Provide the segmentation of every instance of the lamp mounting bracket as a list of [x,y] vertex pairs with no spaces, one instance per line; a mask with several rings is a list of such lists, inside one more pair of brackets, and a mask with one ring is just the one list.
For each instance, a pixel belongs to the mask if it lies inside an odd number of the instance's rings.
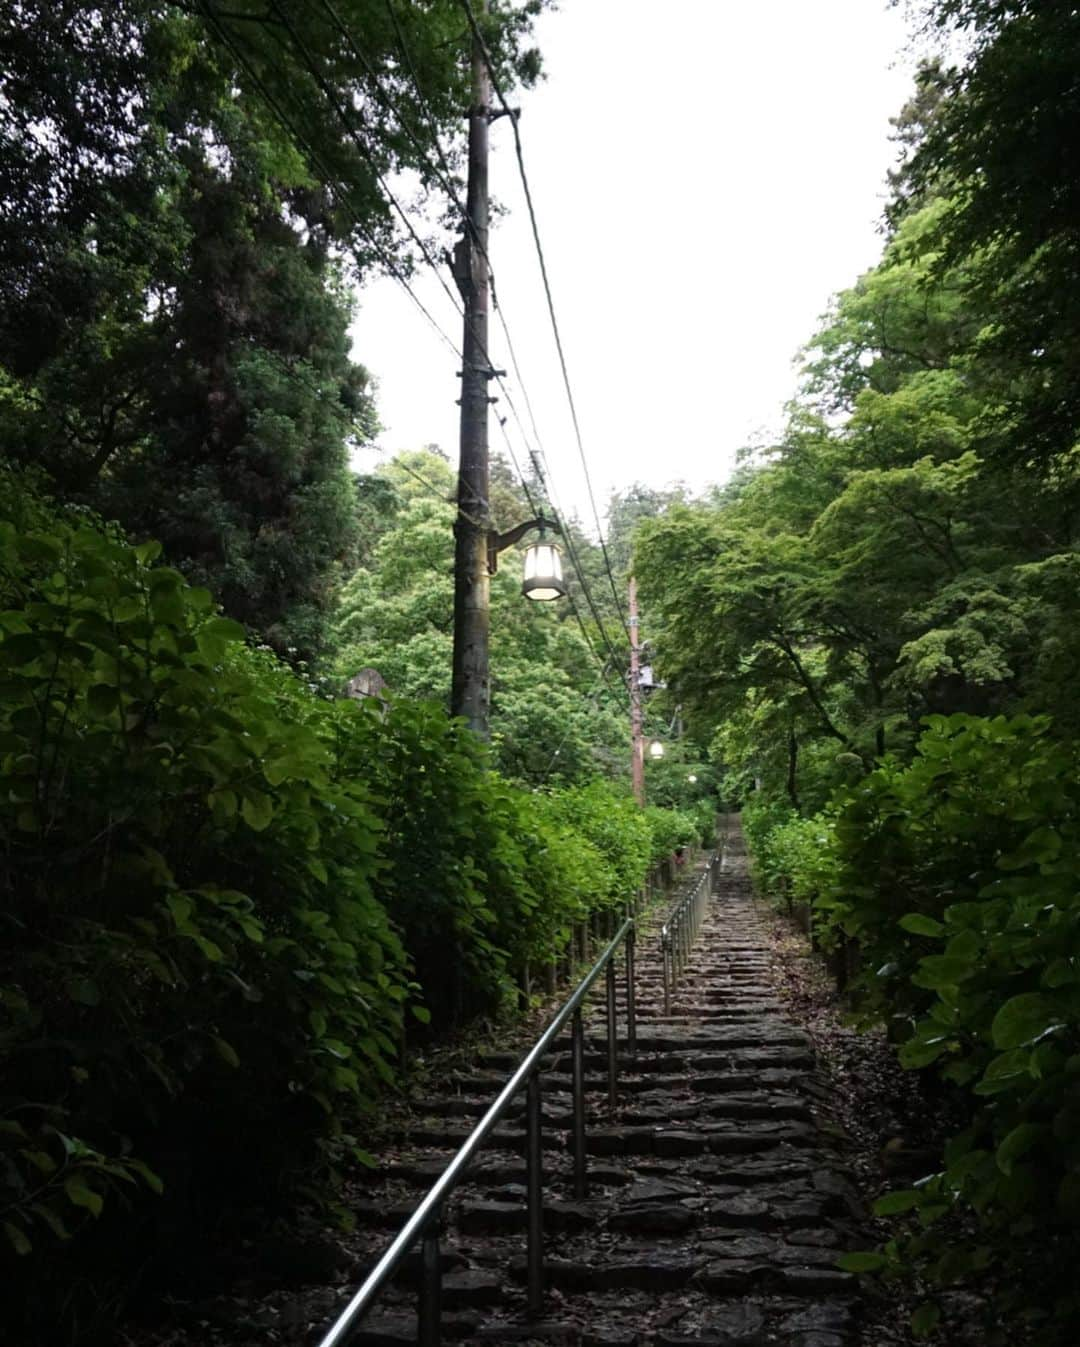
[[532,529],[548,530],[561,535],[562,529],[558,522],[541,516],[521,523],[502,533],[492,530],[487,533],[487,565],[489,576],[497,574],[499,553],[518,542]]

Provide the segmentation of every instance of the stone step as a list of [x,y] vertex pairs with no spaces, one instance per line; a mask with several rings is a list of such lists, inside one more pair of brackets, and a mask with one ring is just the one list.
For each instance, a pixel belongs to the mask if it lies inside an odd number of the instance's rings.
[[[778,990],[770,948],[772,928],[749,893],[744,849],[736,832],[699,938],[665,1005],[657,928],[639,935],[635,992],[637,1043],[633,1054],[627,1044],[625,968],[620,958],[616,986],[617,1108],[608,1112],[606,1011],[602,985],[586,1010],[588,1197],[574,1198],[569,1128],[572,1116],[570,1037],[564,1033],[542,1063],[547,1317],[531,1321],[524,1307],[526,1196],[524,1096],[516,1100],[445,1210],[444,1339],[464,1344],[560,1344],[581,1347],[852,1347],[853,1279],[835,1266],[840,1250],[867,1246],[859,1197],[843,1171],[827,1081],[816,1073],[813,1046]],[[366,1180],[356,1214],[362,1263],[369,1264],[440,1172],[521,1061],[516,1051],[488,1051],[455,1075],[444,1092],[429,1089],[414,1100],[407,1150]],[[404,1289],[393,1288],[385,1311],[354,1339],[368,1347],[415,1343],[416,1327]]]

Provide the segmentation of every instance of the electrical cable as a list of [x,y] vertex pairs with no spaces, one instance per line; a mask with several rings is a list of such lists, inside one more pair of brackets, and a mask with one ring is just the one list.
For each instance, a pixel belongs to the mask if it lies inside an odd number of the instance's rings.
[[616,607],[622,625],[629,631],[617,590],[604,538],[584,448],[580,425],[555,308],[531,190],[526,171],[517,114],[511,108],[499,83],[494,64],[469,0],[459,0],[481,53],[494,90],[505,113],[511,122],[519,173],[525,197],[551,323],[584,477],[607,573]]
[[[287,132],[306,152],[315,166],[320,170],[329,186],[331,182],[340,185],[310,142],[283,111],[279,102],[270,92],[263,80],[218,18],[208,0],[200,0],[200,7],[233,56],[246,72],[274,115]],[[352,218],[358,230],[374,249],[383,263],[410,297],[442,339],[459,358],[464,359],[462,352],[414,292],[392,258],[374,236],[366,228],[346,196],[340,198]],[[270,0],[300,50],[305,65],[331,103],[359,153],[366,156],[366,152],[325,82],[314,68],[309,54],[281,9],[276,0]],[[597,609],[572,540],[567,529],[553,510],[565,541],[584,596],[608,649],[610,658],[617,660],[617,654]],[[438,266],[417,234],[380,174],[375,170],[380,186],[389,198],[420,248],[426,262],[439,275]],[[572,610],[588,646],[592,650],[595,657],[599,658],[571,592],[567,591]],[[509,392],[500,378],[499,382],[522,434],[528,444],[523,425]],[[459,505],[458,511],[476,527],[483,527]],[[520,466],[512,454],[527,497],[531,501]],[[541,474],[541,482],[550,500],[552,495],[546,479]],[[530,447],[530,455],[535,469],[540,465],[536,454]],[[461,314],[460,306],[454,300],[457,313]],[[440,282],[449,294],[448,288],[440,276]],[[443,498],[428,482],[428,488]],[[530,415],[536,427],[530,404]],[[490,361],[486,349],[483,356]]]
[[[514,371],[523,396],[537,446],[543,452],[534,410],[520,366],[504,312],[498,301],[494,272],[489,255],[480,240],[465,207],[454,189],[450,166],[442,149],[436,120],[420,80],[392,0],[385,0],[403,59],[409,69],[419,102],[427,119],[436,153],[444,170],[442,181],[462,220],[463,226],[477,244],[487,265],[492,287],[493,303],[504,335]],[[611,657],[616,653],[593,598],[567,530],[559,521],[580,584]],[[529,442],[529,438],[510,392],[501,375],[496,374],[496,380],[521,434],[534,468],[538,469],[538,455]],[[526,480],[509,439],[503,419],[497,417],[513,463],[532,511],[538,513]],[[337,18],[338,27],[373,79],[374,74],[369,62],[362,56],[346,26]],[[479,342],[483,356],[490,368],[494,368],[494,362],[483,344]],[[552,501],[552,493],[538,471],[547,498]],[[413,135],[413,144],[422,155],[424,151]],[[332,14],[331,0],[320,0]],[[558,514],[553,507],[552,512],[558,521]]]
[[360,155],[370,163],[380,189],[392,205],[404,224],[410,236],[419,249],[425,261],[433,271],[459,317],[463,317],[463,310],[459,300],[444,279],[440,268],[432,257],[426,244],[413,225],[407,213],[390,190],[382,174],[374,164],[370,153],[362,143],[343,107],[337,100],[324,75],[319,72],[309,50],[278,0],[269,0],[302,57],[302,61],[335,112]]
[[[336,180],[313,146],[283,111],[280,104],[226,29],[220,22],[207,0],[199,0],[201,9],[236,61],[244,70],[277,120],[321,172],[327,187]],[[441,339],[460,359],[461,353],[457,345],[415,293],[393,258],[364,223],[345,195],[341,195],[339,201],[352,218],[355,226]]]

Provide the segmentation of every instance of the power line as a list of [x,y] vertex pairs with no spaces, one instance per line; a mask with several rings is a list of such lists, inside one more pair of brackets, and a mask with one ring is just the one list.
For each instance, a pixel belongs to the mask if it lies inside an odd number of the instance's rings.
[[[200,0],[200,7],[233,57],[244,70],[277,120],[297,144],[306,152],[314,166],[322,172],[325,186],[337,181],[318,152],[282,109],[281,105],[220,21],[207,0]],[[415,293],[391,255],[362,221],[344,192],[338,199],[351,217],[355,226],[442,340],[457,356],[461,354],[456,344]]]
[[[439,140],[438,129],[431,106],[416,74],[416,67],[412,60],[412,56],[408,49],[408,44],[400,24],[397,20],[397,16],[391,0],[386,0],[396,34],[404,61],[411,71],[413,84],[422,109],[426,110],[427,118],[436,152],[447,173],[442,178],[443,184],[462,217],[463,225],[471,237],[476,233],[471,223],[469,216],[451,182],[450,167],[444,154]],[[582,591],[607,648],[610,656],[617,660],[617,653],[603,622],[601,615],[595,602],[577,554],[572,539],[563,524],[563,535],[567,542],[567,550],[571,557],[571,561],[574,566]],[[529,417],[532,421],[533,431],[537,436],[537,442],[539,442],[539,433],[536,429],[536,417],[532,410],[532,402],[528,395],[528,391],[517,360],[517,355],[514,351],[512,339],[510,339],[509,326],[496,299],[496,308],[506,340],[517,376],[518,383],[521,387],[522,395],[527,401],[529,412]],[[335,25],[353,52],[364,66],[373,82],[377,82],[370,62],[362,54],[346,23],[341,19],[329,0],[322,0],[323,6],[334,20]],[[528,449],[534,466],[537,462],[536,455],[529,446],[527,433],[510,391],[501,375],[497,373],[496,378],[499,387],[506,400],[509,410],[521,433],[521,437]],[[525,493],[525,497],[533,514],[536,515],[537,511],[535,503],[532,499],[532,494],[520,465],[517,461],[517,457],[502,418],[497,418],[501,430],[514,467],[521,482],[522,489]],[[588,644],[593,649],[593,645],[578,611],[571,596],[571,606],[579,623],[582,633]],[[494,363],[485,342],[477,341],[483,357],[489,367],[494,369]],[[408,131],[404,119],[400,119],[417,151],[421,156],[425,155],[423,149],[413,133]],[[438,273],[438,268],[427,249],[423,249],[424,259]],[[489,272],[492,272],[492,262],[481,244],[481,251]],[[307,66],[311,70],[311,55],[304,51],[299,39],[295,39],[302,48],[302,53]],[[319,85],[327,95],[334,102],[333,97],[326,88],[325,81],[319,80]],[[349,130],[345,116],[338,105],[338,116]],[[380,177],[380,187],[389,194],[389,190]],[[406,218],[400,206],[396,206],[402,219]],[[270,1],[280,13],[280,8],[276,0]],[[290,33],[295,35],[295,30],[290,25]],[[544,484],[549,498],[551,493]],[[356,136],[352,136],[355,144],[357,143]],[[492,274],[492,282],[494,291],[494,278]],[[440,276],[440,283],[444,285]],[[310,73],[315,74],[314,69]],[[431,167],[430,162],[427,167]]]
[[[327,186],[340,184],[318,152],[283,110],[280,104],[214,12],[208,0],[201,0],[201,9],[233,56],[245,71],[279,122],[290,136],[305,150],[313,164],[321,171]],[[359,230],[442,339],[459,358],[464,358],[460,349],[416,295],[393,259],[366,227],[344,193],[340,199]],[[299,50],[303,62],[329,101],[360,154],[370,159],[369,155],[325,81],[315,69],[311,56],[276,0],[270,0]],[[609,652],[609,656],[617,662],[618,657],[595,603],[572,539],[564,524],[559,521],[571,560],[590,610]],[[425,261],[437,274],[444,289],[449,293],[437,265],[378,170],[373,167],[380,186],[407,227],[420,248]],[[511,395],[500,377],[498,381],[528,448],[528,439]],[[588,646],[598,660],[599,658],[571,594],[568,590],[572,610]],[[530,499],[524,476],[511,449],[511,454],[528,499]],[[458,505],[459,512],[477,527],[478,522]],[[540,480],[550,500],[552,494],[541,472]],[[529,449],[534,467],[538,468],[539,461],[536,454]],[[443,497],[427,482],[428,489]],[[483,357],[492,363],[485,348]],[[459,314],[461,309],[450,295]]]
[[390,190],[386,180],[372,161],[371,154],[361,141],[340,103],[336,98],[325,77],[319,70],[305,43],[278,0],[270,0],[271,4],[301,55],[302,61],[335,112],[360,155],[371,163],[377,183],[401,219],[414,243],[418,246],[425,261],[434,272],[459,317],[464,313],[459,301],[447,284],[438,265],[431,256],[429,249],[413,225],[407,213]]
[[[408,67],[419,102],[426,115],[436,153],[444,170],[442,181],[463,222],[463,226],[480,248],[489,271],[495,308],[507,345],[515,375],[523,396],[538,450],[543,451],[535,414],[510,333],[507,320],[498,299],[491,259],[473,227],[467,211],[456,192],[452,180],[452,171],[441,146],[436,119],[421,83],[392,0],[385,0],[404,62]],[[611,657],[616,657],[616,652],[595,603],[569,534],[563,525],[563,533],[578,579]],[[496,380],[517,425],[538,477],[550,502],[552,495],[539,468],[539,462],[513,398],[501,374],[495,373]],[[531,510],[537,513],[526,479],[509,439],[503,419],[496,417]],[[347,40],[373,77],[370,65],[360,54],[346,27],[337,20]],[[494,369],[494,363],[484,344],[479,342],[488,366]],[[422,148],[413,135],[413,143],[422,155]],[[330,0],[320,0],[330,10]],[[589,639],[582,622],[583,634]]]
[[584,448],[581,431],[555,308],[532,195],[525,166],[517,114],[511,108],[499,83],[494,64],[471,6],[470,0],[459,0],[481,52],[494,90],[511,124],[519,173],[527,205],[535,249],[537,253],[551,323],[583,473],[607,573],[620,622],[626,626],[604,538]]

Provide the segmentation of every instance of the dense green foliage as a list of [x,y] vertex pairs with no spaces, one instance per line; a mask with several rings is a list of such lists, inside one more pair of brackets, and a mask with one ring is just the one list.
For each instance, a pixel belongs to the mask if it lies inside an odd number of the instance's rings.
[[[711,723],[724,794],[742,802],[759,884],[778,898],[814,903],[816,937],[838,953],[837,969],[861,968],[851,990],[861,1014],[885,1023],[905,1065],[934,1077],[957,1130],[936,1173],[878,1205],[882,1214],[915,1213],[883,1256],[861,1254],[852,1266],[915,1270],[940,1285],[969,1284],[996,1295],[986,1341],[1005,1340],[992,1316],[1004,1309],[1034,1324],[1039,1343],[1075,1342],[1080,1313],[1069,1289],[1080,1223],[1076,1192],[1077,958],[1077,721],[1080,387],[1077,383],[1076,157],[1078,22],[1075,10],[1039,0],[938,0],[925,6],[932,25],[964,30],[958,65],[930,64],[896,126],[901,149],[883,261],[839,297],[805,353],[805,380],[781,442],[765,455],[747,456],[734,478],[707,501],[673,507],[642,527],[635,561],[645,597],[660,624],[658,661],[698,724]],[[932,1331],[941,1309],[930,1302],[919,1313],[919,1329]]]
[[24,1257],[24,1296],[6,1302],[26,1342],[41,1328],[41,1307],[56,1300],[72,1333],[104,1331],[135,1270],[116,1253],[138,1230],[152,1281],[156,1248],[190,1248],[192,1235],[302,1197],[328,1199],[341,1166],[359,1151],[378,1090],[395,1080],[406,1007],[441,1031],[503,1004],[526,962],[538,967],[563,955],[574,923],[619,905],[640,887],[654,857],[686,829],[640,813],[622,788],[599,783],[537,795],[500,779],[480,742],[436,705],[400,700],[390,709],[327,696],[291,673],[269,650],[249,648],[240,625],[219,615],[210,594],[159,563],[156,543],[135,547],[82,512],[57,510],[5,469],[0,494],[0,767],[6,784],[0,817],[3,940],[0,944],[0,1136],[5,1259]]
[[[394,695],[449,701],[453,613],[453,477],[447,461],[435,450],[400,454],[358,484],[362,509],[376,516],[377,535],[366,557],[346,582],[336,607],[331,638],[331,667],[342,682],[365,666],[377,668]],[[491,733],[496,762],[507,778],[539,786],[586,781],[593,776],[628,776],[626,700],[599,675],[597,661],[587,642],[600,643],[593,620],[578,626],[568,605],[522,601],[520,552],[505,552],[491,584]],[[493,471],[492,508],[496,528],[506,529],[531,516],[530,502],[498,459]],[[583,566],[600,554],[597,545],[579,538],[574,546]],[[592,592],[603,593],[594,579]],[[616,618],[611,634],[621,631]],[[659,803],[682,803],[666,797]]]
[[[348,447],[377,426],[366,372],[349,357],[350,281],[377,265],[409,268],[409,252],[396,239],[384,175],[409,169],[430,185],[436,135],[457,148],[469,94],[461,10],[454,0],[391,8],[382,0],[352,0],[306,8],[301,32],[287,7],[120,0],[93,14],[80,4],[17,0],[0,17],[0,428],[5,454],[46,468],[63,498],[88,504],[139,538],[159,538],[168,559],[283,654],[308,655],[321,649],[333,593],[360,543],[348,465]],[[494,13],[487,38],[505,77],[534,78],[538,62],[523,44],[538,2]],[[430,120],[418,114],[413,72],[430,107]]]
[[[572,582],[577,611],[522,603],[511,555],[493,585],[493,745],[489,748],[448,715],[453,497],[450,469],[438,451],[407,454],[368,478],[350,472],[349,455],[379,428],[367,372],[349,354],[353,288],[377,267],[407,276],[424,245],[399,235],[386,180],[417,185],[410,213],[437,253],[457,226],[424,224],[426,194],[460,166],[469,97],[468,27],[458,1],[341,0],[305,6],[126,0],[104,7],[17,0],[0,15],[0,1029],[0,1264],[7,1273],[0,1336],[29,1344],[112,1342],[127,1300],[205,1286],[213,1256],[301,1205],[346,1219],[336,1200],[348,1165],[363,1163],[379,1094],[402,1084],[402,1046],[507,1010],[530,974],[567,959],[575,926],[619,914],[656,862],[713,831],[707,754],[696,744],[642,812],[629,796],[622,611],[634,524],[683,496],[635,487],[613,501],[610,580],[603,551],[573,520],[567,526],[592,594]],[[484,37],[503,86],[531,84],[539,70],[528,32],[544,0],[486,6]],[[532,500],[496,463],[490,508],[503,529],[533,513]],[[338,696],[345,678],[372,665],[388,679],[387,703]]]

